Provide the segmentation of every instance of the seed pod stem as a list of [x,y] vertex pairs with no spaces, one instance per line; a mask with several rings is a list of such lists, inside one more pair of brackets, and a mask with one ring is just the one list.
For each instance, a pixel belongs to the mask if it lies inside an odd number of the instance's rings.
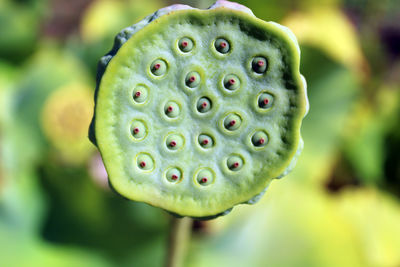
[[186,252],[187,244],[190,240],[191,228],[193,221],[191,218],[186,217],[182,218],[178,218],[173,216],[171,216],[170,230],[168,242],[168,250],[165,265],[167,267],[182,267],[184,262]]

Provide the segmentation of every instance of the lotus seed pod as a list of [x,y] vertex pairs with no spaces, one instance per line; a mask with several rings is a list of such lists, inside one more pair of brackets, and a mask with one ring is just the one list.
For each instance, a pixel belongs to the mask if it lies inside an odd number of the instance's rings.
[[[236,205],[242,203],[256,203],[272,180],[286,174],[293,166],[302,146],[300,127],[308,107],[305,81],[299,72],[300,53],[297,42],[289,30],[275,23],[262,21],[256,18],[247,7],[226,1],[218,1],[209,10],[199,10],[183,5],[175,5],[164,8],[120,33],[112,50],[100,60],[97,84],[95,115],[91,125],[90,136],[101,152],[111,183],[117,192],[130,199],[145,202],[181,216],[208,218],[226,214]],[[142,106],[132,98],[132,93],[140,84],[147,89],[148,95]],[[146,134],[139,139],[132,138],[132,122],[142,121],[146,127]]]

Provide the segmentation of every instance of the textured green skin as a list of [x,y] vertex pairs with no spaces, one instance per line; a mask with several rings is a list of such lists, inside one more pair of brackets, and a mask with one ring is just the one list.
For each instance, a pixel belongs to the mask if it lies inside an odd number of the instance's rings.
[[[285,30],[275,24],[262,21],[243,12],[224,8],[210,10],[192,10],[174,11],[157,19],[135,34],[118,50],[110,53],[115,54],[102,77],[100,67],[99,86],[96,101],[94,125],[96,141],[102,155],[111,183],[116,191],[129,199],[145,202],[177,214],[195,217],[207,217],[222,213],[237,204],[245,202],[253,203],[265,189],[273,178],[282,177],[292,166],[301,146],[300,126],[307,109],[305,86],[299,72],[299,53],[297,45]],[[146,122],[148,134],[141,142],[134,142],[130,132],[132,119],[138,119]],[[143,105],[136,105],[132,99],[132,91],[137,84],[145,84],[149,87],[148,101]],[[136,167],[135,159],[139,153],[149,153],[156,163],[153,170],[144,172]],[[183,147],[174,152],[165,146],[165,137],[172,133],[180,133],[185,139]],[[252,59],[260,55],[268,57],[268,69],[264,75],[254,73],[251,68]],[[239,114],[242,119],[241,125],[232,132],[224,128],[224,118],[232,112]],[[151,62],[161,57],[168,63],[167,72],[161,76],[152,75],[150,68]],[[176,118],[165,117],[164,104],[173,99],[180,106],[181,114]],[[251,137],[259,129],[268,132],[268,144],[262,147],[252,146]],[[224,75],[235,74],[240,80],[240,88],[233,92],[225,88],[223,83]],[[263,91],[274,95],[274,105],[266,110],[258,107],[258,97]],[[197,175],[201,170],[200,166],[206,168],[214,174],[213,182],[204,186],[197,183]],[[194,89],[185,86],[185,77],[189,71],[197,71],[201,77],[200,85]],[[215,49],[213,41],[220,36],[229,39],[230,51],[226,54],[220,54]],[[227,158],[233,154],[240,155],[244,162],[240,170],[233,172],[227,167]],[[178,41],[183,37],[189,37],[196,42],[191,53],[182,53],[178,47]],[[176,167],[183,171],[179,183],[170,183],[165,176],[166,169]],[[212,102],[212,110],[203,114],[197,111],[197,100],[206,95]],[[216,142],[212,148],[205,150],[198,143],[198,136],[202,133],[210,134]]]

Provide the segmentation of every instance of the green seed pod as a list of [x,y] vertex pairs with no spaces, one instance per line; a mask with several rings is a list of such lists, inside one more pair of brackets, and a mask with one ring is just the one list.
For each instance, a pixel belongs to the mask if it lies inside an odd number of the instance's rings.
[[[145,202],[182,216],[209,218],[226,214],[238,203],[255,203],[260,197],[273,179],[286,174],[292,168],[302,146],[299,127],[308,107],[305,81],[299,72],[300,53],[296,39],[288,29],[273,22],[265,22],[257,19],[247,7],[225,1],[219,1],[208,10],[202,11],[182,5],[176,5],[162,9],[137,24],[126,29],[117,37],[114,49],[101,59],[97,84],[95,115],[91,125],[91,139],[98,147],[101,152],[111,183],[117,192],[130,199]],[[144,105],[138,105],[138,101],[127,101],[134,89],[145,84],[149,93]],[[137,117],[146,125],[146,136],[137,141],[128,131]],[[132,164],[132,157],[137,161]]]

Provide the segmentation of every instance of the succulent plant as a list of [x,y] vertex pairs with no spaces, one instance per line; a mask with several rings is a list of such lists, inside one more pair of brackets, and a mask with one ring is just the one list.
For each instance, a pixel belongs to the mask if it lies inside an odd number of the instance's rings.
[[293,166],[302,146],[300,131],[301,122],[308,109],[305,80],[299,72],[300,51],[295,37],[287,28],[272,22],[265,22],[255,17],[250,9],[238,4],[225,1],[217,1],[209,10],[200,10],[184,5],[174,5],[159,10],[142,21],[123,30],[116,37],[114,47],[99,63],[95,101],[95,112],[89,134],[92,142],[98,146],[108,173],[110,183],[115,190],[126,198],[147,203],[164,209],[174,214],[199,218],[210,218],[227,213],[235,204],[256,202],[274,178],[279,178],[288,173]]

